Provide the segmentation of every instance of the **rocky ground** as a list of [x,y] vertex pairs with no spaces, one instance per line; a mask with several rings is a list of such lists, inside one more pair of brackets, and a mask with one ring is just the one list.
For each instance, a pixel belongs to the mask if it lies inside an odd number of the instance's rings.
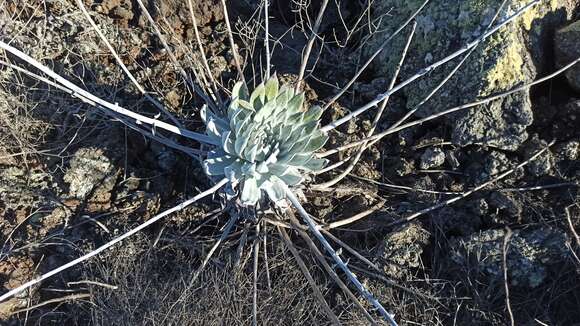
[[[306,191],[306,209],[321,221],[330,222],[378,207],[371,215],[333,234],[369,259],[365,264],[343,251],[351,267],[403,325],[509,325],[511,312],[517,325],[572,325],[580,322],[580,240],[576,230],[580,230],[580,64],[563,75],[525,91],[390,135],[366,151],[351,175],[329,192]],[[0,82],[0,294],[73,259],[206,188],[208,183],[197,161],[146,138],[71,97],[2,64]],[[60,274],[0,305],[0,324],[24,325],[251,324],[252,294],[250,246],[238,246],[248,236],[242,223],[233,233],[193,288],[186,282],[210,248],[228,217],[215,213],[220,203],[209,199],[184,210],[91,261]],[[580,57],[580,8],[576,0],[546,0],[475,48],[454,76],[413,115],[420,118],[531,82]],[[0,9],[0,37],[91,92],[136,111],[154,115],[155,110],[130,83],[73,0],[5,1]],[[370,2],[332,2],[327,9],[311,64],[316,66],[307,79],[308,103],[323,105],[412,13],[423,1],[377,0]],[[196,110],[202,102],[179,76],[136,0],[83,0],[86,7],[141,84],[153,93],[193,131],[202,127]],[[402,81],[487,31],[503,1],[462,0],[458,2],[431,1],[417,17],[417,28],[399,77]],[[258,272],[258,319],[265,324],[327,324],[325,313],[272,225],[266,239],[269,264]],[[308,35],[301,32],[307,17],[315,17],[319,3],[301,11],[293,1],[276,0],[272,4],[270,29],[273,39],[273,69],[288,82],[295,80]],[[407,27],[384,49],[346,94],[323,115],[325,123],[342,116],[386,90],[410,31]],[[224,14],[218,0],[194,1],[194,10],[213,77],[225,88],[231,88],[236,78],[233,53],[228,45]],[[180,64],[190,71],[202,68],[186,1],[143,1],[168,39]],[[259,1],[245,0],[232,2],[229,14],[248,77],[260,70],[262,54]],[[392,96],[377,129],[384,130],[418,105],[461,61],[459,57]],[[306,243],[294,239],[329,304],[346,325],[366,324],[363,316],[317,264]],[[390,223],[467,191],[525,162],[554,140],[549,150],[514,173],[453,204],[432,211],[409,223],[394,225]],[[360,139],[368,132],[374,116],[369,112],[332,132],[327,148]],[[496,21],[500,21],[527,2],[508,0]],[[22,65],[20,61],[2,54],[0,60]],[[330,157],[335,162],[353,151]],[[319,176],[320,182],[331,178],[332,174]]]

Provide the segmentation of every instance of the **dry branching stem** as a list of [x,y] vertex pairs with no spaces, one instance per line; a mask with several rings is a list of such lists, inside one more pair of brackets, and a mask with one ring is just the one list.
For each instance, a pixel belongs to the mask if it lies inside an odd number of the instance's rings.
[[318,286],[314,280],[308,269],[306,265],[300,256],[298,252],[284,228],[278,227],[278,231],[285,243],[295,259],[304,276],[305,276],[315,295],[321,305],[327,316],[334,325],[341,325],[341,324],[338,318],[330,308]]
[[229,181],[227,179],[223,179],[212,187],[188,200],[153,217],[142,224],[134,228],[120,236],[110,241],[96,249],[70,262],[48,272],[9,291],[1,296],[0,297],[0,303],[44,280],[53,276],[78,264],[95,256],[127,238],[128,238],[155,223],[168,215],[183,209],[199,200],[216,192]]
[[366,300],[374,306],[383,318],[393,326],[398,325],[394,319],[393,315],[386,311],[382,305],[364,286],[358,279],[355,274],[352,273],[345,263],[336,252],[324,237],[320,231],[320,226],[317,225],[302,206],[299,201],[290,189],[286,188],[286,195],[288,199],[297,210],[308,226],[310,232],[312,232],[335,262],[343,271],[352,283],[357,289],[360,294],[364,296]]

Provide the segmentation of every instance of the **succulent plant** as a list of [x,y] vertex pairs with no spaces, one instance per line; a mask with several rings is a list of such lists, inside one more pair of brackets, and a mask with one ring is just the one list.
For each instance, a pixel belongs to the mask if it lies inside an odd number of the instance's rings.
[[220,117],[204,108],[202,112],[202,118],[206,125],[206,134],[218,145],[209,152],[203,165],[207,176],[226,176],[232,189],[236,190],[243,205],[254,205],[263,199],[264,192],[273,203],[278,204],[286,197],[285,188],[301,184],[310,172],[319,170],[326,165],[327,160],[316,158],[313,154],[324,145],[329,137],[320,130],[319,120],[322,113],[322,107],[314,106],[307,110],[303,109],[304,93],[295,94],[292,88],[280,85],[275,75],[264,84],[259,84],[250,95],[242,83],[237,83],[232,90],[232,97],[227,110],[227,117]]

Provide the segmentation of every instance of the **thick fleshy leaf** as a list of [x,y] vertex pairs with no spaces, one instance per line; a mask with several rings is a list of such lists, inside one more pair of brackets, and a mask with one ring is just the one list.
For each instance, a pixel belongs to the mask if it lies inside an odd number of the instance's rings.
[[300,140],[296,141],[291,138],[290,141],[287,142],[287,146],[291,146],[290,147],[287,151],[288,154],[299,153],[306,152],[305,149],[308,144],[310,140],[309,138],[304,138]]
[[268,173],[269,171],[268,164],[264,163],[266,162],[262,162],[258,164],[256,168],[256,172],[257,172],[262,175]]
[[230,124],[230,130],[236,130],[236,125],[240,124],[240,122],[248,118],[248,117],[251,113],[251,111],[246,110],[242,108],[234,108],[230,117],[230,121],[229,126]]
[[242,83],[241,81],[236,83],[232,89],[232,98],[234,99],[247,100],[248,98],[248,91],[243,82]]
[[279,176],[285,174],[290,168],[290,166],[281,164],[271,164],[269,167],[270,173],[273,175]]
[[230,182],[238,182],[243,176],[241,170],[243,163],[238,159],[231,164],[225,167],[224,170],[225,177],[227,177]]
[[313,152],[321,148],[329,138],[319,130],[319,120],[323,112],[322,108],[316,106],[305,110],[304,105],[305,101],[303,93],[295,94],[293,88],[279,84],[278,79],[274,76],[264,84],[259,85],[250,95],[244,96],[247,92],[240,82],[234,88],[226,120],[204,109],[202,117],[206,123],[207,133],[214,138],[218,137],[217,148],[210,152],[204,166],[209,174],[225,175],[230,181],[233,190],[240,189],[240,198],[244,204],[255,204],[265,194],[275,203],[280,202],[285,196],[285,186],[294,186],[304,181],[306,173],[321,169],[327,164],[327,160],[315,158]]
[[251,111],[255,111],[255,110],[254,106],[250,102],[243,100],[238,100],[237,103],[239,108]]
[[307,171],[318,171],[325,167],[328,163],[328,159],[321,159],[313,158],[303,165],[301,167]]
[[230,131],[228,131],[223,134],[222,135],[222,147],[226,153],[230,154],[231,155],[236,155],[235,148],[235,144],[233,139],[232,141],[233,133]]
[[297,95],[296,95],[290,99],[287,106],[286,115],[289,116],[293,115],[301,111],[304,100],[304,95],[305,94],[301,93]]
[[265,96],[268,102],[271,101],[277,97],[279,88],[279,83],[277,78],[275,74],[266,82],[265,87]]
[[216,149],[209,151],[207,155],[207,158],[216,158],[224,156],[228,156],[228,154],[220,148],[216,148]]
[[316,134],[314,133],[317,128],[319,122],[317,121],[312,121],[303,125],[301,133],[304,136],[313,136]]
[[249,160],[247,161],[254,163],[256,160],[256,156],[258,151],[258,147],[261,145],[261,141],[260,143],[255,143],[255,144],[244,151],[244,159]]
[[242,135],[249,129],[253,129],[252,123],[252,118],[249,114],[245,119],[238,121],[234,127],[234,130],[237,138]]
[[312,159],[312,154],[310,153],[294,153],[287,158],[285,159],[281,159],[279,163],[281,164],[285,164],[296,167],[300,167],[307,163],[308,161]]
[[294,87],[292,87],[288,85],[282,85],[280,88],[279,92],[280,94],[285,93],[287,93],[288,97],[288,100],[294,96],[295,95],[294,91]]
[[278,176],[283,182],[289,186],[293,186],[298,184],[302,182],[303,178],[301,174],[297,169],[293,168],[289,168],[286,172],[285,174],[279,175]]
[[318,121],[321,117],[323,113],[323,108],[319,106],[313,106],[306,112],[303,118],[305,122]]
[[242,203],[247,204],[253,205],[254,204],[259,200],[261,196],[261,192],[257,185],[257,181],[256,179],[252,177],[253,178],[248,178],[244,181],[240,200],[241,199]]
[[271,116],[276,108],[276,102],[274,101],[270,101],[265,104],[254,116],[254,122],[258,122],[259,123]]
[[318,150],[324,146],[328,139],[328,136],[324,135],[321,135],[310,139],[306,147],[303,151],[306,152],[314,152]]
[[294,125],[301,124],[301,123],[304,119],[304,112],[299,112],[297,113],[292,115],[285,118],[285,124],[290,125]]
[[206,124],[206,134],[211,137],[221,142],[222,136],[222,132],[223,134],[226,130],[217,125],[215,121],[211,118]]
[[241,158],[241,154],[245,149],[248,143],[249,139],[248,137],[238,136],[235,141],[235,151]]
[[204,171],[207,175],[214,176],[225,175],[225,169],[228,165],[232,164],[235,160],[235,158],[228,156],[223,156],[222,157],[210,158],[206,159],[203,163]]
[[285,199],[286,195],[283,181],[275,176],[271,176],[268,181],[263,183],[262,188],[267,194],[271,201],[276,202],[281,201],[279,200]]
[[287,88],[287,86],[283,85],[279,91],[279,95],[276,99],[276,107],[277,107],[274,113],[275,116],[278,116],[286,110],[288,102],[292,97],[293,95],[291,90]]
[[242,163],[241,171],[243,175],[248,176],[252,176],[255,174],[256,170],[256,165],[257,164],[244,161],[243,165]]
[[206,105],[204,105],[200,111],[200,113],[202,120],[206,125],[211,121],[222,129],[227,129],[229,128],[229,124],[227,122],[208,110]]
[[250,100],[249,102],[257,111],[265,102],[265,87],[263,83],[260,83],[255,89],[250,96]]

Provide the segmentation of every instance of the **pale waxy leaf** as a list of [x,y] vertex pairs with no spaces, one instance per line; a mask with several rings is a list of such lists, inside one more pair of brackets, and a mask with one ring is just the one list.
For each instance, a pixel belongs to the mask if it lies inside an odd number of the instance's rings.
[[260,83],[252,93],[250,96],[250,100],[249,102],[253,107],[255,110],[259,110],[261,107],[265,102],[265,87],[263,83]]
[[289,186],[293,186],[298,184],[302,182],[303,178],[301,174],[297,169],[293,168],[289,168],[286,172],[287,173],[280,175],[276,175]]
[[279,83],[277,78],[275,74],[266,82],[265,87],[265,96],[267,101],[269,102],[277,98],[279,87]]
[[314,152],[322,148],[328,139],[328,136],[324,135],[321,135],[310,139],[305,149],[306,152]]
[[207,175],[224,175],[230,182],[229,186],[233,195],[238,188],[241,202],[245,205],[254,205],[266,195],[272,202],[277,203],[284,199],[286,187],[298,185],[305,180],[305,173],[320,170],[327,164],[327,160],[315,158],[313,153],[324,145],[328,137],[319,130],[319,120],[323,112],[322,108],[316,106],[309,109],[304,108],[304,93],[295,94],[293,88],[280,84],[274,74],[265,84],[261,84],[249,95],[242,83],[237,83],[232,91],[232,98],[227,111],[227,119],[222,119],[206,109],[202,111],[202,118],[206,124],[206,133],[213,138],[220,138],[216,142],[217,148],[209,152],[204,164]]
[[328,164],[328,160],[326,159],[321,159],[313,158],[310,160],[301,167],[305,169],[305,170],[312,171],[318,171]]
[[243,82],[242,83],[241,81],[236,83],[232,89],[232,99],[241,100],[248,100],[248,91]]
[[308,122],[317,121],[320,119],[323,113],[323,108],[319,106],[313,106],[306,112],[303,118],[304,120],[304,122]]
[[251,177],[252,178],[246,178],[243,184],[242,194],[240,199],[244,203],[252,205],[256,203],[260,198],[261,196],[261,192],[258,187],[257,185],[257,181],[255,178]]
[[302,93],[297,95],[296,95],[289,101],[287,106],[286,115],[289,116],[293,115],[299,112],[301,112],[303,103],[304,101],[304,94]]
[[232,138],[233,135],[231,131],[228,131],[222,135],[222,147],[226,153],[230,154],[231,155],[236,155],[235,148],[235,144]]
[[243,177],[242,174],[241,169],[243,164],[239,159],[237,160],[236,160],[232,163],[224,168],[224,173],[226,178],[227,177],[230,182],[237,182]]
[[232,164],[235,160],[235,158],[228,156],[223,156],[221,157],[213,158],[209,158],[205,160],[203,165],[204,171],[207,175],[214,176],[225,175],[225,169],[228,165]]
[[273,202],[277,202],[281,200],[285,199],[286,195],[283,181],[275,176],[271,176],[262,186],[261,188],[266,191],[268,196]]

